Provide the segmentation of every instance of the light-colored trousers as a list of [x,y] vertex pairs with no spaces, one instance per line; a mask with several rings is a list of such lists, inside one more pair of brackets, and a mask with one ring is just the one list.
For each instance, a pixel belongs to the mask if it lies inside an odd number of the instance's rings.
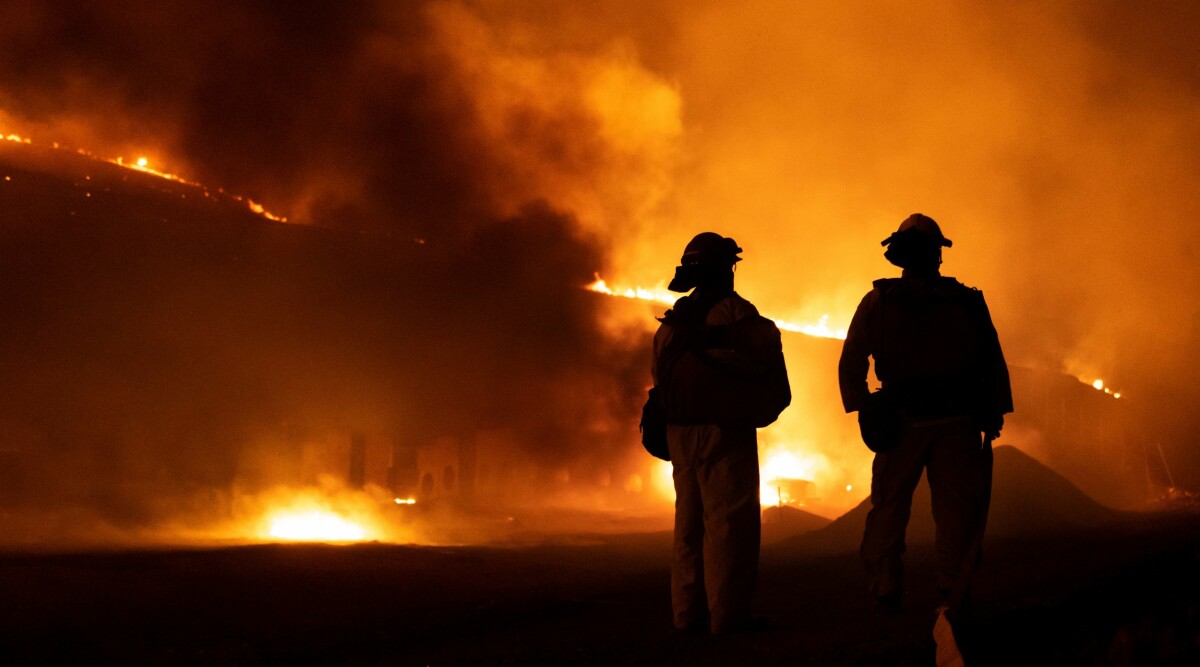
[[761,536],[757,439],[754,428],[726,429],[710,425],[694,426],[670,425],[667,432],[676,498],[672,577],[672,597],[675,627],[690,628],[709,618],[713,632],[720,632],[751,620],[751,604],[756,583]]

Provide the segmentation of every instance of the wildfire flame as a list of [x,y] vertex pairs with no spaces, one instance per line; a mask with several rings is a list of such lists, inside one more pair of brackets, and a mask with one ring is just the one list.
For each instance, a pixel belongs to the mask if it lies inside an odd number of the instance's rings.
[[[122,156],[110,159],[101,158],[90,152],[83,149],[75,149],[75,153],[88,158],[103,161],[124,168],[152,175],[161,178],[197,188],[203,191],[205,196],[211,197],[209,188],[200,183],[188,180],[176,174],[156,169],[150,166],[150,158],[141,155],[132,162],[126,162]],[[243,196],[225,193],[221,188],[218,192],[236,201],[246,204],[247,208],[257,215],[270,220],[280,222],[288,222],[286,217],[277,215],[267,210],[260,204]],[[6,140],[26,144],[33,144],[31,139],[14,134],[0,135]],[[53,142],[53,149],[63,149],[58,142]]]
[[[596,273],[595,281],[584,288],[591,291],[612,296],[660,303],[666,305],[673,305],[680,296],[661,287],[647,288],[642,287],[612,288]],[[833,328],[829,326],[830,315],[824,314],[816,323],[802,324],[779,319],[771,318],[781,330],[820,337],[844,340],[847,332],[845,328]]]
[[[247,522],[239,522],[239,531],[253,539],[271,541],[328,542],[355,542],[367,540],[388,540],[397,537],[395,527],[386,520],[382,508],[393,499],[391,494],[384,495],[383,489],[370,486],[361,490],[346,489],[333,476],[320,479],[317,486],[298,488],[282,486],[252,495],[241,496],[241,501],[246,507],[245,516],[254,518]],[[395,498],[396,504],[414,504],[416,499]]]
[[1121,398],[1121,393],[1112,389],[1111,387],[1106,386],[1104,381],[1101,379],[1097,379],[1090,385],[1095,389],[1113,397],[1115,399]]
[[271,517],[268,523],[267,536],[275,539],[293,541],[347,542],[367,540],[367,532],[365,528],[335,513],[324,510],[308,510],[295,512],[282,512]]
[[788,487],[795,481],[813,482],[818,471],[826,466],[824,459],[818,455],[809,454],[801,450],[780,447],[769,453],[760,465],[760,502],[763,506],[793,504],[800,504],[805,499],[793,496]]

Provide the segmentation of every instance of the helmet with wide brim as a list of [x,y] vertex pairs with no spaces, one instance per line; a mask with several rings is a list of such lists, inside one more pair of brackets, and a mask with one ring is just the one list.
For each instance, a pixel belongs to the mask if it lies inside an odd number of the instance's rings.
[[914,213],[904,220],[896,231],[887,238],[881,241],[881,245],[887,246],[899,240],[905,240],[922,241],[935,244],[940,247],[952,247],[952,241],[944,236],[937,222],[922,213]]
[[698,276],[703,272],[732,266],[743,259],[737,255],[744,250],[732,239],[713,232],[704,232],[695,236],[686,246],[674,276],[668,286],[669,290],[677,292],[687,292],[696,286]]

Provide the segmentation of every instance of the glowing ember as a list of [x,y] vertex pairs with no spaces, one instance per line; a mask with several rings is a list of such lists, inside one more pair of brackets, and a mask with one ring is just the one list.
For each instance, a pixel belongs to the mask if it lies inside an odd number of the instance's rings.
[[248,198],[243,198],[239,196],[234,196],[234,198],[240,201],[244,201],[250,209],[250,210],[259,215],[271,220],[281,222],[287,222],[287,218],[275,215],[268,211],[261,205]]
[[1111,387],[1106,386],[1104,381],[1101,379],[1096,379],[1090,385],[1096,390],[1111,396],[1115,399],[1119,399],[1121,397],[1121,393],[1113,390]]
[[[597,274],[594,282],[586,286],[587,290],[612,296],[654,302],[672,306],[681,295],[669,291],[662,287],[648,288],[639,287],[614,289],[609,286],[606,281]],[[846,336],[846,329],[830,328],[829,323],[829,315],[825,314],[814,324],[800,324],[772,318],[778,327],[782,330],[820,337],[839,339],[844,340]]]
[[407,498],[395,498],[393,502],[397,505],[415,505],[416,502],[415,498],[409,497]]
[[291,541],[346,542],[353,541],[361,541],[367,538],[366,530],[361,526],[331,512],[319,510],[311,510],[302,512],[282,513],[274,516],[269,522],[268,535],[272,538]]

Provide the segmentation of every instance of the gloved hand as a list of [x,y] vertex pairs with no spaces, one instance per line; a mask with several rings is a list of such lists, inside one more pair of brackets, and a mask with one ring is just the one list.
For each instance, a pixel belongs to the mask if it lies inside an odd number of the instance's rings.
[[977,419],[977,426],[983,433],[986,440],[993,441],[998,439],[1002,430],[1004,423],[1003,415],[989,415]]

